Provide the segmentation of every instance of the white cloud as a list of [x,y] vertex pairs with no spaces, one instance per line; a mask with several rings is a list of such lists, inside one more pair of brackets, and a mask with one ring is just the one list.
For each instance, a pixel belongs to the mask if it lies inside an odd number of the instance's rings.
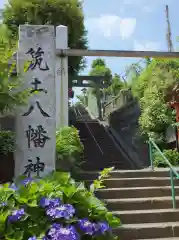
[[89,32],[93,32],[93,33],[102,35],[106,38],[117,37],[121,37],[122,39],[126,39],[131,37],[131,36],[134,32],[136,28],[136,19],[134,18],[120,18],[119,16],[113,15],[103,15],[105,16],[101,16],[98,18],[90,18],[86,20],[86,25]]
[[144,43],[140,43],[136,41],[134,41],[134,43],[133,47],[135,51],[156,51],[160,49],[160,44],[159,42],[149,41]]
[[123,39],[128,38],[134,33],[136,26],[136,19],[134,18],[123,18],[125,19],[121,19],[120,32],[121,36]]

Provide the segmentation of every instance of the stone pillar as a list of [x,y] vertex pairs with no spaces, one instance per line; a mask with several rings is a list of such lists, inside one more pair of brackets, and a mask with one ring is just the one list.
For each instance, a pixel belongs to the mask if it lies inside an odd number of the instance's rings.
[[[15,176],[17,177],[22,174],[29,176],[42,176],[54,170],[55,168],[56,134],[56,106],[55,73],[55,31],[53,26],[37,25],[23,25],[19,27],[19,46],[17,62],[18,64],[18,73],[23,81],[23,89],[29,89],[33,95],[28,100],[28,105],[17,109],[16,118],[16,140],[15,163]],[[24,66],[28,64],[28,70],[24,73]]]
[[[59,127],[68,126],[68,57],[64,56],[65,57],[56,57],[56,125],[57,129]],[[68,30],[66,26],[61,25],[56,27],[56,49],[67,49],[68,47]]]

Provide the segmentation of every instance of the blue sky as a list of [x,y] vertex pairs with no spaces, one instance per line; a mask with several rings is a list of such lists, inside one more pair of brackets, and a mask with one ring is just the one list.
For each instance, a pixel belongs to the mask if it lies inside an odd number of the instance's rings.
[[[141,50],[167,50],[166,35],[165,3],[169,5],[170,17],[172,28],[172,39],[176,47],[176,37],[179,36],[179,30],[177,27],[178,18],[179,0],[105,0],[84,0],[85,23],[88,30],[89,44],[90,48],[97,49],[110,49]],[[126,65],[136,60],[137,59],[121,58],[115,58],[109,59],[106,60],[113,72],[119,73],[124,71]]]
[[[137,50],[163,50],[167,51],[166,32],[165,5],[168,4],[169,6],[170,19],[172,27],[172,37],[175,48],[177,48],[176,38],[179,36],[178,19],[179,0],[84,0],[84,4],[85,24],[88,31],[89,47],[92,49]],[[107,58],[106,62],[111,69],[113,73],[124,73],[125,67],[131,63],[136,61],[136,59],[126,58]],[[88,73],[91,63],[94,58],[91,57],[87,59],[88,66],[83,73]],[[2,8],[6,0],[0,0],[0,8]]]

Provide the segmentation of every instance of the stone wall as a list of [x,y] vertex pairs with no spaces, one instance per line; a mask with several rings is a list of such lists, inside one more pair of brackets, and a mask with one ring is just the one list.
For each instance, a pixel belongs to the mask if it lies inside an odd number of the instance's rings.
[[88,91],[88,106],[87,106],[90,112],[94,117],[98,118],[99,116],[99,112],[97,102],[96,96],[92,93],[92,88],[89,88]]
[[108,120],[109,125],[112,130],[117,137],[123,147],[123,148],[139,167],[148,167],[150,160],[149,162],[148,148],[147,144],[143,143],[139,135],[139,127],[138,122],[140,115],[140,108],[137,100],[133,98],[122,106],[115,110],[109,115]]

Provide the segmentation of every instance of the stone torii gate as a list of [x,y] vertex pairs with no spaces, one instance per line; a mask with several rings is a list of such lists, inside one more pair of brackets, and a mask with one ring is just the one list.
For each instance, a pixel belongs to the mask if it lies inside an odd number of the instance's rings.
[[76,76],[72,76],[68,78],[72,81],[72,86],[75,87],[93,87],[93,84],[90,82],[96,83],[97,87],[102,88],[107,88],[109,84],[105,84],[104,81],[104,76],[89,76],[80,75]]
[[[30,88],[32,92],[38,92],[38,94],[33,94],[29,99],[28,106],[19,107],[16,112],[16,140],[15,163],[15,177],[24,174],[29,176],[42,176],[54,170],[55,170],[56,151],[55,147],[56,139],[56,127],[68,126],[68,56],[125,57],[137,57],[142,58],[146,57],[165,58],[179,58],[179,52],[136,51],[110,50],[92,50],[68,49],[68,32],[66,26],[57,26],[56,29],[52,26],[44,25],[23,25],[19,27],[19,47],[17,57],[18,73],[23,77],[23,89]],[[24,66],[27,61],[30,63],[28,71],[24,72]]]
[[[102,115],[101,98],[101,89],[104,89],[108,87],[109,85],[110,84],[106,84],[104,80],[104,76],[72,76],[74,77],[70,77],[70,79],[72,82],[72,86],[75,87],[93,87],[95,86],[96,90],[97,93],[96,96],[99,119],[102,119]],[[95,84],[94,86],[94,82]]]

